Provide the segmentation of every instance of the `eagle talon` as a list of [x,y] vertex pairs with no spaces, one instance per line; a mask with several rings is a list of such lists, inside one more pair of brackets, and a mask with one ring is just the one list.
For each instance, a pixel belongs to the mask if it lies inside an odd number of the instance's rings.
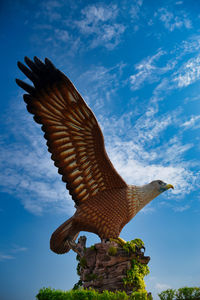
[[106,243],[110,242],[110,239],[102,239],[101,241],[102,243]]
[[122,246],[124,246],[126,243],[127,242],[123,239],[119,237],[117,238],[111,238],[108,240],[113,241]]

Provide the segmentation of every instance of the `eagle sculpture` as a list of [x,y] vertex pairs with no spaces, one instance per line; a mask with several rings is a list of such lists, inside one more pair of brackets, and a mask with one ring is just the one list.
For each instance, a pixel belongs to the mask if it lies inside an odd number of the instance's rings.
[[102,240],[107,239],[120,240],[119,236],[122,229],[142,208],[161,193],[173,187],[171,184],[167,184],[160,180],[156,180],[142,186],[128,185],[126,183],[117,172],[109,159],[104,146],[104,139],[101,130],[93,113],[69,79],[46,58],[44,63],[35,56],[33,61],[25,57],[26,66],[18,61],[18,68],[33,82],[34,87],[16,78],[17,84],[27,92],[24,96],[24,100],[27,104],[27,110],[34,115],[34,120],[42,126],[49,151],[56,167],[58,168],[58,173],[62,175],[62,179],[66,184],[66,186],[75,203],[76,211],[74,215],[55,230],[51,237],[50,244],[51,250],[59,254],[68,252],[75,241],[80,231],[86,231],[96,233]]

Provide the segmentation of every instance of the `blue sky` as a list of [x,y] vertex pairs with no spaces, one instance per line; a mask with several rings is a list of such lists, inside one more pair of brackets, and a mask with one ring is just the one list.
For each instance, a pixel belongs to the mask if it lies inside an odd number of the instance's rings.
[[[0,180],[0,229],[1,233],[0,246],[0,282],[2,299],[9,300],[33,299],[40,288],[49,286],[66,290],[72,288],[77,281],[75,253],[58,256],[49,250],[49,240],[52,232],[74,212],[73,202],[67,192],[47,151],[40,127],[33,122],[32,116],[27,113],[22,98],[22,92],[15,83],[15,77],[23,79],[15,63],[26,55],[31,58],[35,55],[43,59],[47,57],[70,78],[95,113],[104,133],[107,152],[117,170],[129,184],[143,184],[159,178],[175,186],[175,190],[166,192],[157,198],[142,210],[122,231],[121,237],[128,240],[140,237],[146,244],[146,255],[152,256],[149,265],[151,273],[146,279],[147,287],[157,300],[156,294],[165,289],[199,285],[200,279],[199,241],[200,220],[200,134],[200,6],[198,2],[190,0],[176,1],[126,0],[120,1],[60,1],[56,0],[38,1],[1,1],[0,8],[1,66],[1,110],[0,163],[1,167]],[[98,237],[88,233],[88,245],[98,241]]]

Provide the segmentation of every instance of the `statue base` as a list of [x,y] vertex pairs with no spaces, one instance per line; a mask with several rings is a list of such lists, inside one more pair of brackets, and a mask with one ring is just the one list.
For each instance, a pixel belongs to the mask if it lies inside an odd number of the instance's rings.
[[77,272],[80,277],[79,283],[75,285],[76,288],[81,286],[85,288],[91,288],[101,292],[105,290],[114,292],[117,291],[124,291],[129,295],[134,291],[142,290],[145,291],[145,286],[143,277],[149,273],[147,265],[151,258],[143,255],[145,249],[141,240],[137,239],[122,245],[114,241],[108,241],[96,244],[88,248],[85,247],[86,243],[86,237],[79,237],[78,243],[70,245],[77,254],[77,259],[79,262],[77,268]]

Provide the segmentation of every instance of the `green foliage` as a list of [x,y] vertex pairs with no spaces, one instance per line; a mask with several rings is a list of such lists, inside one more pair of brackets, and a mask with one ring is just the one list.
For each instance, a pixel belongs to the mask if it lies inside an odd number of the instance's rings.
[[108,254],[111,256],[115,256],[117,253],[117,248],[113,246],[111,246],[108,251]]
[[77,275],[81,276],[79,275],[81,275],[80,270],[81,266],[82,268],[86,267],[87,263],[86,258],[84,257],[80,258],[79,254],[78,256],[77,254],[76,259],[76,260],[80,262],[77,264],[77,269],[76,267],[77,273]]
[[119,292],[121,291],[115,292],[103,291],[103,293],[98,293],[97,291],[93,290],[81,289],[66,291],[57,290],[49,288],[44,288],[39,291],[39,292],[36,297],[39,300],[148,300],[153,299],[147,295],[147,292],[133,292],[131,296],[129,296],[124,292]]
[[134,290],[137,291],[142,292],[146,292],[145,289],[144,276],[145,276],[149,274],[149,269],[147,265],[143,264],[142,264],[135,259],[132,259],[131,264],[131,270],[130,268],[127,272],[127,276],[123,279],[125,287],[127,285],[129,285],[134,286]]
[[176,293],[177,300],[188,299],[193,299],[197,300],[200,299],[200,288],[198,287],[185,287],[178,289],[178,291]]
[[144,245],[144,244],[142,240],[137,238],[138,239],[135,239],[129,242],[130,241],[126,242],[123,246],[123,249],[127,251],[128,253],[131,252],[135,252],[136,250],[136,246],[139,250],[140,249],[145,246]]
[[[79,262],[77,265],[76,272],[77,270],[77,275],[80,276],[81,275],[80,270],[80,257],[78,254],[76,257],[77,262],[78,260]],[[78,284],[78,283],[77,282],[77,284]]]
[[200,300],[200,288],[198,287],[182,287],[184,288],[180,288],[177,290],[169,289],[160,293],[158,296],[159,296],[161,300]]
[[139,292],[133,292],[131,296],[130,297],[131,300],[153,300],[151,295],[148,296],[147,292],[145,291],[141,292],[143,291]]
[[90,249],[95,251],[96,249],[94,245],[92,245],[91,244]]
[[171,300],[176,298],[174,298],[175,296],[176,290],[170,289],[166,289],[168,290],[164,291],[157,295],[159,296],[161,300]]
[[85,257],[82,257],[80,260],[80,265],[83,269],[84,268],[87,266],[87,261]]
[[83,285],[82,280],[80,280],[75,284],[74,285],[73,290],[75,290],[80,289]]
[[86,281],[90,281],[94,280],[98,278],[97,274],[91,273],[89,274],[87,274],[86,277]]

